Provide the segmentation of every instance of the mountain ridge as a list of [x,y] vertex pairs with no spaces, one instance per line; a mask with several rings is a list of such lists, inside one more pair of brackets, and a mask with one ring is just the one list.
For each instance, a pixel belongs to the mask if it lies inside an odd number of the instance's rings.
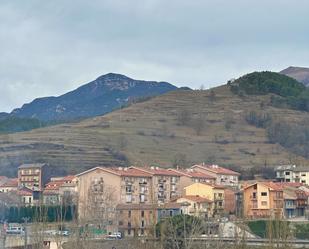
[[70,120],[95,116],[102,115],[129,103],[132,100],[140,98],[156,96],[177,89],[177,87],[169,83],[165,82],[135,80],[124,75],[115,73],[109,73],[100,76],[96,79],[62,95],[56,97],[54,96],[38,98],[34,99],[32,102],[24,104],[21,108],[17,108],[12,111],[10,115],[26,118],[36,118],[43,121],[60,120]]

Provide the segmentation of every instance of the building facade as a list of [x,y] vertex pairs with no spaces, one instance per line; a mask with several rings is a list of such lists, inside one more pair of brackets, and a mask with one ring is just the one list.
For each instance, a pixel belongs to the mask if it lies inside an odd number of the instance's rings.
[[283,192],[283,188],[278,184],[270,182],[257,182],[250,185],[244,187],[243,192],[243,196],[244,208],[243,213],[244,217],[254,219],[272,217],[276,217],[281,218],[284,214],[283,206],[284,202]]
[[238,186],[239,178],[240,174],[237,172],[221,167],[217,165],[209,165],[202,164],[198,165],[193,165],[191,168],[199,172],[205,173],[210,175],[216,178],[216,183],[217,185],[230,186],[237,188]]
[[288,165],[284,165],[282,166],[278,166],[276,169],[276,179],[281,182],[285,182],[300,183],[304,184],[309,185],[309,166],[304,166]]
[[22,164],[18,169],[18,187],[20,188],[25,187],[30,189],[34,191],[42,191],[45,185],[49,180],[48,177],[47,168],[47,164]]

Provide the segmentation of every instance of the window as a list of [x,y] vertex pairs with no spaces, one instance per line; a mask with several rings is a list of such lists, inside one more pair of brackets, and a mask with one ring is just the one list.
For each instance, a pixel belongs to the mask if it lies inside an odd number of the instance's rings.
[[128,229],[128,235],[131,235],[131,229]]
[[261,196],[267,196],[267,192],[261,192]]
[[143,202],[141,203],[145,202],[145,196],[146,195],[142,194],[140,196],[140,202]]
[[256,199],[256,192],[253,192],[253,198]]
[[262,201],[261,204],[263,206],[267,206],[267,201]]
[[290,172],[285,172],[285,176],[286,174],[287,176],[290,175]]
[[144,229],[141,229],[141,235],[144,235]]
[[131,222],[128,222],[128,227],[131,228]]
[[141,213],[141,217],[144,217],[144,210],[142,210]]
[[302,177],[306,177],[306,173],[302,173],[301,175]]
[[132,202],[132,195],[131,194],[127,194],[126,197],[126,202],[128,203]]
[[131,215],[131,210],[129,210],[128,212],[128,216],[130,219]]
[[123,225],[123,221],[119,221],[119,225],[122,226]]
[[144,227],[145,225],[145,223],[143,219],[141,222],[141,227]]
[[170,216],[173,216],[173,210],[170,210],[169,213]]

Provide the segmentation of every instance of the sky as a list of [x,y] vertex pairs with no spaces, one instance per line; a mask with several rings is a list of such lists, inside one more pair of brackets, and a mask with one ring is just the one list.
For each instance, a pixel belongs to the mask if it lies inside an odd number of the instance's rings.
[[223,84],[228,80],[250,72],[266,70],[279,71],[291,65],[309,67],[309,0],[190,0],[90,0],[53,0],[49,1],[35,0],[0,0],[0,111],[9,111],[39,97],[60,95],[109,72],[121,73],[135,79],[166,81],[179,86],[187,86],[198,89],[201,85],[208,88]]

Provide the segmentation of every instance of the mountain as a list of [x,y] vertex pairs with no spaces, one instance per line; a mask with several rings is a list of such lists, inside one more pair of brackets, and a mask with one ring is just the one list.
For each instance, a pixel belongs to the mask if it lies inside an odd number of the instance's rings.
[[[306,155],[306,146],[302,146],[298,149],[297,144],[292,147],[292,139],[286,139],[285,133],[294,137],[296,142],[307,140],[302,136],[302,130],[290,128],[283,124],[306,125],[309,118],[309,113],[296,110],[286,107],[276,107],[271,104],[272,94],[236,94],[231,91],[231,86],[225,85],[209,90],[184,90],[172,91],[143,102],[135,103],[126,108],[117,110],[102,116],[85,119],[80,122],[63,124],[7,135],[0,135],[0,174],[14,175],[16,168],[20,163],[39,162],[46,162],[50,164],[56,173],[76,173],[98,165],[107,166],[146,165],[169,167],[177,165],[184,167],[200,162],[216,163],[240,171],[245,175],[260,169],[266,170],[274,166],[283,164],[296,163],[308,165],[309,161]],[[286,140],[290,144],[283,144]],[[297,133],[292,136],[293,130]]]
[[295,67],[291,66],[281,71],[280,73],[291,77],[301,82],[306,86],[308,87],[309,85],[309,68],[301,67]]
[[10,115],[23,118],[34,118],[43,121],[57,121],[61,120],[65,121],[88,117],[91,117],[104,114],[112,111],[139,99],[156,96],[178,88],[166,82],[159,82],[135,80],[120,74],[110,73],[99,77],[97,79],[74,90],[58,97],[46,97],[36,99],[30,103],[24,105],[20,108],[14,110]]
[[9,114],[4,112],[0,112],[0,120],[6,119],[9,115]]

